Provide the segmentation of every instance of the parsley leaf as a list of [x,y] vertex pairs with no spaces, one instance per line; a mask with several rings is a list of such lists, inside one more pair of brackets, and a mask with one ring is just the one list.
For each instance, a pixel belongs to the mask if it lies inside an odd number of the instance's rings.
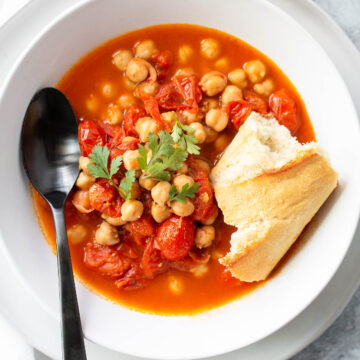
[[122,179],[120,185],[120,189],[124,192],[125,196],[125,200],[129,200],[131,199],[131,195],[132,185],[136,178],[135,174],[135,170],[128,170],[125,175],[125,179]]
[[194,135],[190,135],[196,130],[193,129],[189,126],[181,124],[176,118],[176,122],[173,128],[171,135],[175,143],[178,143],[180,148],[183,150],[185,150],[190,154],[198,155],[200,152],[200,147],[197,145],[198,141],[195,137]]
[[146,170],[147,166],[147,153],[145,147],[143,145],[139,144],[138,148],[139,154],[140,152],[140,156],[141,157],[137,158],[139,165],[141,169],[142,170]]
[[175,200],[185,204],[186,200],[186,197],[190,198],[194,198],[197,191],[198,191],[199,185],[198,183],[194,182],[190,187],[188,182],[182,187],[182,188],[179,194],[176,189],[175,185],[172,185],[169,191],[170,198],[170,202]]

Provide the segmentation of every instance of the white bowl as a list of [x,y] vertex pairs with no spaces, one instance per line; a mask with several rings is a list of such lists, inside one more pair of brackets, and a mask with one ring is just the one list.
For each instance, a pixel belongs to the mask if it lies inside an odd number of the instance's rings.
[[54,85],[69,67],[87,52],[108,39],[137,28],[160,23],[192,23],[213,27],[235,35],[251,44],[274,60],[291,79],[303,97],[313,123],[318,140],[328,152],[334,168],[339,172],[339,187],[320,212],[315,223],[307,233],[308,240],[299,252],[291,258],[281,272],[264,286],[239,300],[216,309],[193,316],[158,316],[134,312],[100,298],[77,283],[77,287],[85,337],[106,347],[129,354],[160,359],[191,359],[216,355],[249,345],[276,331],[300,313],[319,293],[329,281],[342,261],[352,239],[358,219],[360,205],[359,186],[360,174],[359,145],[360,141],[358,121],[350,96],[334,66],[317,43],[289,17],[266,1],[254,0],[172,0],[134,0],[130,1],[100,0],[95,2],[85,1],[51,24],[32,43],[14,66],[0,99],[0,142],[2,178],[0,197],[5,205],[0,220],[0,244],[25,284],[35,295],[43,310],[33,330],[44,342],[59,333],[40,326],[53,317],[59,318],[56,260],[45,241],[38,226],[30,197],[28,183],[19,160],[19,137],[23,115],[33,93],[43,86]]

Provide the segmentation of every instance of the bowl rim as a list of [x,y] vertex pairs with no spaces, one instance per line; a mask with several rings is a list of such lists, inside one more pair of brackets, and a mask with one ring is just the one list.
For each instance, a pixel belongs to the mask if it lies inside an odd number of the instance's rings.
[[[57,16],[42,29],[29,43],[19,55],[17,61],[12,65],[11,69],[6,77],[0,90],[0,107],[2,104],[3,96],[6,92],[12,80],[18,69],[27,57],[33,48],[42,38],[46,34],[54,27],[66,18],[92,2],[92,0],[80,0],[77,4],[69,6],[68,9]],[[351,104],[351,111],[358,120],[359,118],[350,94],[344,80],[337,70],[333,62],[321,46],[312,36],[309,32],[287,13],[275,5],[264,0],[255,0],[259,3],[270,8],[296,27],[307,37],[314,43],[328,61],[330,65],[338,76],[338,80],[340,81],[346,96],[350,99],[349,104]],[[292,320],[312,302],[326,286],[333,277],[348,251],[350,245],[354,238],[355,231],[360,218],[360,199],[357,199],[357,208],[352,211],[357,213],[357,217],[352,225],[353,231],[346,248],[332,272],[329,272],[327,280],[319,287],[313,293],[311,300],[302,306],[300,310],[298,309],[284,321],[267,333],[256,340],[258,341],[278,330]],[[204,352],[201,355],[190,357],[194,359],[223,354],[240,348],[236,345],[214,354],[213,352],[208,353]],[[4,239],[0,235],[0,245],[4,252],[10,264],[13,265],[12,256],[5,245]],[[37,295],[23,278],[16,266],[13,266],[13,268],[21,279],[24,285],[37,297]],[[117,351],[121,351],[127,354],[143,357],[150,357],[142,352],[132,352],[111,348]],[[108,348],[108,345],[86,335],[86,339],[93,342]],[[176,359],[179,357],[173,356],[159,356],[158,359]],[[358,121],[357,128],[359,134],[360,125]],[[250,342],[246,345],[240,346],[243,347],[251,344],[255,342]],[[150,356],[153,358],[154,354]]]

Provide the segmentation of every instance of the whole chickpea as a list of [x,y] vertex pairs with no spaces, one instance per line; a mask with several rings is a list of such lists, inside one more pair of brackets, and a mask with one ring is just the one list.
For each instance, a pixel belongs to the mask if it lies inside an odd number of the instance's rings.
[[239,68],[229,72],[228,77],[229,81],[233,84],[241,88],[242,89],[246,87],[248,83],[247,81],[247,77],[246,73],[243,69]]
[[133,95],[129,94],[125,94],[121,96],[120,96],[118,100],[118,103],[121,108],[125,109],[136,103],[136,101]]
[[83,172],[82,171],[79,175],[77,180],[76,181],[76,186],[82,190],[88,190],[95,182],[95,178],[91,175],[87,173]]
[[127,66],[129,62],[133,57],[132,52],[129,50],[120,50],[112,55],[112,63],[121,71],[125,71]]
[[91,94],[87,100],[85,102],[86,109],[91,112],[94,112],[98,110],[99,104],[99,99],[92,94]]
[[199,144],[201,144],[205,142],[206,138],[206,132],[203,125],[199,122],[194,122],[190,124],[190,128],[194,129],[194,131],[192,134],[197,140]]
[[170,217],[171,213],[169,208],[165,205],[160,205],[154,202],[153,201],[151,208],[151,214],[153,218],[157,223],[161,223]]
[[102,214],[101,216],[105,221],[114,226],[121,226],[127,223],[120,217],[110,217],[105,214]]
[[202,77],[200,82],[199,83],[199,84],[204,92],[209,96],[213,96],[217,94],[218,94],[225,89],[227,83],[227,79],[225,75],[222,73],[217,71],[213,71],[208,73],[207,73]]
[[243,98],[242,91],[241,89],[234,85],[228,85],[224,90],[221,96],[221,103],[223,107],[226,107],[227,106],[229,102],[233,101],[240,100]]
[[171,187],[170,183],[166,181],[159,181],[151,190],[151,195],[153,200],[158,204],[163,206],[164,205],[168,202],[170,198],[169,191]]
[[118,233],[117,228],[105,221],[103,221],[98,229],[96,230],[95,235],[95,242],[102,245],[112,245],[117,244],[120,240]]
[[136,83],[135,83],[131,81],[126,77],[123,77],[124,84],[127,89],[131,91],[133,91],[136,87]]
[[144,175],[141,175],[139,179],[139,185],[145,189],[150,191],[157,183],[157,181],[153,179],[148,178],[144,178]]
[[173,184],[174,184],[178,192],[179,193],[180,193],[184,185],[188,183],[189,187],[194,183],[194,181],[192,177],[185,175],[177,175],[173,180]]
[[267,70],[265,65],[262,61],[258,60],[253,60],[246,63],[245,63],[243,67],[249,78],[252,83],[257,83],[261,81],[265,78]]
[[219,103],[217,99],[209,98],[207,98],[203,100],[202,105],[202,109],[205,113],[211,109],[214,109],[219,107]]
[[107,120],[113,125],[117,125],[121,123],[123,119],[123,113],[119,108],[118,106],[114,104],[110,104],[107,109]]
[[267,79],[261,83],[255,84],[254,87],[254,91],[259,94],[267,97],[268,96],[272,93],[275,87],[274,82],[272,79]]
[[143,81],[148,77],[149,73],[148,67],[146,63],[143,59],[136,58],[132,58],[129,62],[126,69],[126,75],[129,80],[134,83],[142,82]]
[[191,124],[191,123],[200,121],[203,117],[203,116],[202,112],[195,112],[188,110],[183,110],[180,112],[181,116],[182,122],[186,124]]
[[139,58],[141,58],[147,60],[153,55],[158,52],[158,51],[155,45],[154,41],[150,40],[145,40],[140,42],[135,45],[135,56]]
[[193,55],[194,51],[192,47],[188,45],[182,45],[179,49],[178,54],[179,58],[179,62],[184,63],[186,63],[192,55]]
[[123,155],[123,160],[124,166],[126,170],[130,170],[134,169],[135,170],[140,169],[140,166],[137,159],[138,158],[140,157],[140,154],[138,150],[127,150]]
[[89,157],[87,157],[81,156],[79,159],[79,170],[81,170],[86,174],[90,175],[90,172],[89,174],[88,170],[87,166],[92,163],[92,162]]
[[131,199],[137,199],[139,197],[140,193],[140,188],[139,183],[136,179],[132,184],[131,191]]
[[219,132],[225,129],[228,123],[228,116],[226,111],[218,108],[219,109],[213,109],[209,110],[207,114],[205,119],[206,125],[218,132]]
[[208,143],[215,141],[216,137],[217,139],[218,134],[215,130],[207,126],[204,126],[206,133],[207,134],[205,142]]
[[192,202],[187,198],[185,203],[180,202],[175,200],[170,203],[171,208],[173,213],[177,215],[182,217],[189,216],[194,212],[194,206]]
[[135,126],[135,129],[139,135],[139,137],[142,142],[146,142],[149,134],[152,133],[157,133],[159,131],[157,121],[150,117],[143,117],[138,120]]
[[105,97],[110,98],[115,96],[116,92],[115,87],[110,83],[105,83],[102,88],[102,93]]
[[159,87],[159,86],[158,82],[154,81],[144,81],[137,86],[134,91],[134,95],[138,98],[142,99],[143,98],[151,95],[155,95]]
[[215,221],[218,215],[218,208],[216,211],[211,217],[204,221],[202,221],[202,224],[207,225],[212,225]]
[[214,143],[214,147],[217,152],[223,152],[229,144],[231,140],[227,134],[220,134],[216,139]]
[[181,167],[177,170],[177,174],[180,175],[185,175],[188,171],[188,165],[185,163],[183,163]]
[[202,40],[200,46],[201,54],[206,58],[212,60],[216,59],[219,56],[220,52],[220,45],[218,41],[214,39],[210,38],[209,38]]
[[201,169],[208,175],[209,175],[211,169],[209,163],[206,161],[201,159],[197,159],[195,160],[196,162],[200,168]]
[[171,129],[172,129],[175,124],[176,112],[174,111],[167,111],[169,112],[165,112],[161,113],[162,118],[170,125]]
[[209,266],[206,264],[198,264],[190,270],[194,275],[195,277],[199,278],[204,276],[209,270]]
[[137,138],[132,136],[127,136],[123,138],[121,142],[122,143],[132,142],[137,140]]
[[211,246],[213,241],[215,238],[215,230],[214,226],[208,225],[204,225],[204,226],[197,228],[195,235],[195,243],[196,247],[200,249],[205,248]]
[[196,74],[195,70],[189,67],[185,67],[187,68],[182,68],[178,69],[175,73],[175,76],[187,76],[196,75]]
[[81,213],[85,213],[86,214],[91,212],[95,210],[91,207],[91,206],[89,198],[89,192],[86,190],[78,190],[74,195],[72,201],[72,203],[77,210]]
[[82,242],[85,238],[87,234],[87,230],[86,227],[80,224],[74,224],[68,229],[67,230],[67,236],[69,241],[74,244],[78,244]]
[[218,70],[223,71],[227,71],[229,67],[229,62],[227,58],[223,57],[219,59],[215,62],[215,68]]
[[122,204],[121,209],[121,216],[122,220],[126,222],[131,221],[135,221],[139,219],[142,215],[144,209],[143,204],[141,201],[135,200],[127,200]]

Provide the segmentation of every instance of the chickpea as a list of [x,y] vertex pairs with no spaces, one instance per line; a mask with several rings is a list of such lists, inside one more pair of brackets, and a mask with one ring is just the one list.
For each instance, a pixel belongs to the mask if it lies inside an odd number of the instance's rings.
[[105,97],[110,98],[115,96],[116,91],[114,87],[111,83],[107,83],[103,85],[102,89],[102,93]]
[[184,288],[183,282],[179,279],[174,276],[170,276],[169,279],[169,287],[170,291],[176,295],[178,295],[183,292]]
[[194,122],[190,124],[190,127],[195,130],[193,133],[191,133],[197,140],[199,144],[202,144],[206,139],[206,132],[203,125],[199,122]]
[[170,217],[171,213],[169,208],[165,205],[160,205],[154,202],[153,201],[151,208],[151,214],[153,218],[157,223],[161,223]]
[[202,112],[195,112],[188,110],[182,110],[181,113],[181,118],[183,123],[188,124],[189,124],[200,121],[203,117],[203,116]]
[[194,212],[194,206],[192,202],[187,198],[186,197],[186,202],[184,203],[177,201],[176,200],[172,201],[170,205],[173,212],[175,214],[182,217],[189,216]]
[[141,58],[147,60],[153,55],[159,51],[156,48],[155,43],[151,40],[146,40],[140,42],[135,45],[135,56],[139,58]]
[[88,190],[95,182],[95,178],[92,176],[84,172],[81,172],[78,177],[76,181],[76,186],[82,190]]
[[121,123],[123,119],[123,114],[122,112],[117,105],[111,104],[110,104],[107,109],[107,120],[113,125],[117,125]]
[[177,170],[177,174],[180,175],[185,175],[188,171],[188,165],[185,163],[183,163],[181,167]]
[[219,56],[220,52],[220,45],[218,41],[214,39],[210,38],[201,41],[201,45],[200,47],[201,53],[204,57],[208,59],[213,60]]
[[169,111],[167,112],[163,112],[161,115],[163,119],[164,120],[170,125],[171,129],[172,129],[175,124],[176,112],[174,111]]
[[117,244],[120,240],[117,228],[114,226],[105,221],[103,221],[98,229],[96,230],[95,235],[95,240],[98,244],[105,245],[112,245]]
[[189,67],[185,67],[187,68],[181,68],[176,71],[175,76],[189,76],[196,75],[196,72],[194,71],[195,70]]
[[189,176],[185,175],[178,175],[173,179],[173,183],[175,186],[179,194],[185,184],[189,184],[189,188],[194,182],[193,178]]
[[137,138],[132,136],[127,136],[122,139],[122,143],[132,142],[137,140]]
[[124,166],[126,170],[130,170],[135,169],[135,170],[140,169],[140,166],[137,159],[138,158],[140,157],[140,154],[138,150],[127,150],[123,155],[123,160]]
[[254,87],[254,91],[259,94],[267,97],[268,96],[273,92],[275,86],[273,80],[271,79],[267,79],[261,83],[255,84]]
[[81,156],[79,159],[79,170],[81,170],[85,173],[89,175],[91,174],[88,171],[88,170],[87,166],[92,163],[92,162],[89,157],[87,157]]
[[143,117],[138,120],[135,126],[135,129],[139,135],[141,142],[146,142],[149,134],[151,133],[155,133],[155,134],[159,131],[157,121],[150,117]]
[[224,71],[228,70],[229,64],[228,59],[223,57],[223,58],[218,59],[215,63],[215,68],[219,70]]
[[74,195],[72,202],[74,206],[80,213],[84,213],[86,214],[92,212],[94,209],[91,207],[89,197],[89,192],[86,190],[78,190]]
[[209,163],[206,161],[201,159],[197,159],[195,160],[198,165],[202,171],[203,170],[208,176],[209,174],[211,169]]
[[124,79],[124,84],[127,89],[131,91],[133,91],[136,87],[136,83],[135,83],[131,81],[126,77],[122,78]]
[[87,110],[91,112],[95,112],[98,108],[99,106],[99,102],[98,98],[91,94],[89,98],[87,99],[85,103]]
[[228,116],[226,111],[222,109],[212,109],[207,112],[205,120],[206,124],[206,125],[218,132],[219,132],[225,129],[228,123]]
[[112,217],[105,215],[107,214],[102,214],[102,216],[101,216],[105,221],[114,226],[121,226],[127,223],[120,217]]
[[231,140],[229,139],[228,135],[224,134],[220,134],[216,139],[214,143],[214,147],[217,152],[223,152],[229,144]]
[[206,264],[198,264],[190,270],[193,273],[195,277],[199,278],[205,275],[209,270],[209,266]]
[[155,81],[145,81],[141,83],[135,88],[134,94],[136,97],[141,99],[150,95],[155,95],[159,87],[159,84]]
[[218,134],[215,130],[207,126],[204,126],[206,133],[207,134],[205,142],[208,143],[215,141],[216,137],[217,139]]
[[129,62],[133,57],[132,52],[129,50],[120,50],[112,55],[112,63],[121,71],[125,71],[127,66]]
[[131,59],[127,66],[126,71],[126,75],[129,80],[134,83],[138,83],[143,81],[148,77],[149,73],[148,67],[147,66],[145,61],[144,63],[144,60],[138,58],[134,58],[132,59]]
[[171,187],[170,183],[166,181],[159,181],[151,190],[151,195],[153,200],[158,204],[163,206],[164,205],[168,202],[170,198],[169,191]]
[[221,103],[223,107],[225,107],[232,101],[240,100],[243,98],[242,91],[241,89],[234,85],[228,85],[224,90],[221,96]]
[[82,242],[85,238],[87,234],[87,230],[86,227],[80,224],[74,224],[68,229],[67,230],[67,236],[69,241],[74,244],[78,244]]
[[188,45],[184,45],[180,47],[178,52],[179,56],[179,62],[184,63],[186,63],[193,54],[194,52],[193,48]]
[[200,249],[210,247],[215,238],[215,230],[214,226],[208,225],[204,225],[204,226],[197,228],[195,235],[195,243],[196,247]]
[[205,113],[211,109],[215,109],[219,107],[219,104],[217,99],[210,98],[206,98],[208,99],[203,100],[202,107],[202,109]]
[[218,209],[216,209],[216,211],[211,217],[206,220],[202,222],[202,224],[207,225],[212,225],[215,221],[218,215]]
[[218,94],[225,89],[227,83],[227,79],[225,75],[220,72],[216,71],[206,73],[200,80],[199,84],[204,92],[209,96],[213,96],[217,94]]
[[245,63],[243,67],[249,78],[252,83],[257,83],[261,81],[265,78],[267,70],[265,65],[262,61],[258,60],[253,60],[246,63]]
[[121,96],[120,96],[118,100],[118,103],[121,108],[125,109],[136,103],[136,101],[134,97],[130,94],[125,94]]
[[137,200],[127,200],[122,204],[121,208],[121,212],[123,221],[135,221],[139,219],[142,216],[144,208],[142,202]]
[[243,89],[244,88],[248,85],[246,72],[243,69],[239,68],[229,72],[228,77],[229,81],[233,84]]
[[141,175],[139,179],[139,185],[145,189],[150,191],[158,182],[156,180],[148,178],[144,178],[144,175]]
[[132,184],[131,191],[130,190],[131,194],[131,199],[137,199],[139,197],[140,193],[140,189],[139,182],[135,180]]

